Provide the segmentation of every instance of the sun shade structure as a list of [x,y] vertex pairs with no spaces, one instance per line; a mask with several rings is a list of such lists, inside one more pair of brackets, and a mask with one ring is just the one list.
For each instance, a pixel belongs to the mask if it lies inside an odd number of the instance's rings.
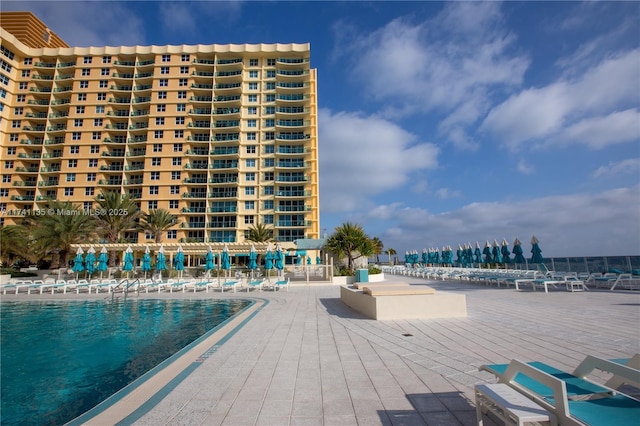
[[539,242],[535,235],[533,235],[531,241],[532,247],[531,251],[532,255],[531,259],[531,263],[543,263],[543,258],[541,254],[541,250],[539,246]]
[[158,271],[162,271],[167,269],[166,260],[163,246],[162,245],[158,251],[156,261],[156,270]]
[[151,270],[151,261],[150,250],[148,246],[147,246],[143,255],[141,263],[141,270],[145,272],[145,280],[147,275],[146,273]]
[[495,239],[493,244],[492,251],[492,258],[494,263],[503,263],[500,245],[498,243]]
[[85,269],[83,263],[83,256],[82,256],[84,252],[81,247],[77,249],[76,255],[74,259],[74,263],[72,269],[76,274],[76,280],[78,276],[78,273],[84,271]]
[[513,253],[514,255],[513,263],[518,264],[524,264],[527,262],[526,261],[523,255],[523,251],[521,246],[521,242],[517,237],[514,241]]
[[511,254],[508,247],[508,242],[504,238],[501,244],[501,251],[503,263],[507,264],[511,263],[510,254]]
[[209,246],[205,257],[205,269],[206,271],[210,271],[215,269],[214,258],[213,252],[211,246]]
[[106,248],[104,247],[103,246],[98,257],[98,262],[97,267],[96,269],[101,272],[101,279],[102,277],[102,273],[108,269],[108,252]]
[[94,273],[96,269],[96,258],[95,254],[96,252],[94,246],[90,247],[85,256],[84,262],[85,268],[89,275],[90,275]]

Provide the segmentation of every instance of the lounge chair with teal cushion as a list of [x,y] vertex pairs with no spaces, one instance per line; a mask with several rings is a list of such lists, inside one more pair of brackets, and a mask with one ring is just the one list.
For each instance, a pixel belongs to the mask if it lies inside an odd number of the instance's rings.
[[262,292],[263,286],[264,286],[266,281],[263,279],[255,279],[257,280],[252,280],[247,283],[247,292],[251,291],[250,290],[250,289],[255,288],[259,289],[260,292]]
[[484,365],[479,369],[490,372],[497,376],[499,382],[509,385],[557,416],[560,424],[577,425],[636,425],[640,410],[640,401],[602,385],[589,381],[585,377],[595,369],[611,372],[615,375],[629,377],[633,380],[638,379],[639,371],[623,365],[593,357],[587,357],[572,374],[565,372],[543,363],[537,362],[526,363],[514,359],[508,364]]
[[289,280],[287,277],[286,279],[275,281],[273,285],[274,285],[274,289],[277,290],[285,286],[288,292],[289,286]]

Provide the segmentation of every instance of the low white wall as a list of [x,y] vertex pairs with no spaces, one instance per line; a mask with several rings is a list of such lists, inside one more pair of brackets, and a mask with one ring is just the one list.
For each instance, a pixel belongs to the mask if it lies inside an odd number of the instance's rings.
[[10,281],[11,277],[11,275],[9,274],[3,274],[5,275],[0,275],[0,284],[6,284]]

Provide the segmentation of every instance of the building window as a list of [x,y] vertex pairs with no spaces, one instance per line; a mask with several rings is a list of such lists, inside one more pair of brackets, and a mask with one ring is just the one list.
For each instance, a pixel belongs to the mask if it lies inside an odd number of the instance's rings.
[[74,188],[72,187],[66,187],[68,188],[64,188],[64,196],[73,196],[74,194]]
[[100,146],[98,145],[91,145],[90,148],[90,152],[91,154],[95,154],[99,153],[99,150]]
[[244,206],[245,210],[254,210],[255,206],[255,202],[253,201],[245,201]]
[[148,201],[148,209],[151,210],[156,210],[158,207],[158,202],[155,200],[151,201]]
[[26,95],[17,95],[16,99],[18,103],[19,102],[25,102],[26,100]]
[[[30,76],[30,70],[22,70],[21,75],[21,77],[25,78]],[[4,68],[4,64],[7,64],[3,61],[2,60],[3,66],[2,68]],[[8,72],[12,71],[10,69],[6,71],[10,71]]]
[[98,119],[94,119],[94,127],[101,127],[103,124],[103,119],[101,118],[96,118]]
[[167,92],[165,91],[159,91],[158,94],[158,99],[166,99],[167,97]]
[[2,175],[2,182],[5,183],[10,183],[12,178],[12,175]]
[[152,160],[152,166],[161,166],[161,158],[157,157],[153,157]]
[[88,68],[83,68],[81,71],[81,76],[90,76],[90,69]]
[[267,115],[271,115],[275,114],[275,107],[273,106],[269,106],[265,108],[265,114]]
[[163,62],[170,62],[170,55],[166,54],[163,54],[161,60]]
[[255,141],[256,139],[256,132],[247,132],[247,140],[250,141]]
[[163,145],[159,143],[154,143],[153,146],[153,152],[162,152],[162,147]]
[[257,126],[257,120],[253,119],[249,119],[248,121],[247,119],[247,127],[252,128],[258,127]]
[[160,69],[160,73],[161,75],[165,75],[169,74],[169,67],[161,67]]
[[158,171],[152,171],[150,175],[150,180],[155,181],[160,180],[160,172]]
[[32,65],[32,58],[24,58],[23,64],[26,65]]
[[173,166],[181,166],[182,164],[182,158],[180,157],[173,157]]
[[249,78],[258,78],[258,71],[256,70],[251,70],[253,71],[249,71]]
[[168,87],[168,79],[160,79],[159,82],[159,87]]
[[21,126],[21,121],[19,120],[12,120],[12,128],[20,128]]
[[106,80],[100,80],[99,83],[99,88],[107,88],[108,86],[108,81]]
[[74,145],[70,146],[70,154],[78,154],[79,152],[79,145]]
[[275,87],[275,82],[268,82],[267,81],[265,90],[275,90],[276,86]]
[[179,185],[171,185],[170,188],[170,194],[173,195],[179,194]]
[[180,104],[177,104],[177,108],[176,108],[178,112],[185,112],[186,110],[186,104],[182,103],[178,103]]
[[74,159],[70,160],[68,160],[68,168],[77,168],[78,160]]
[[92,140],[100,140],[101,138],[101,132],[97,131],[99,132],[92,132]]
[[171,180],[180,180],[181,178],[181,172],[179,171],[172,171],[171,174]]
[[109,76],[110,74],[110,69],[108,68],[102,68],[101,71],[101,76]]
[[[16,147],[8,147],[7,150],[7,154],[10,155],[15,155],[17,151],[16,152]],[[17,135],[16,136],[17,138]]]
[[103,64],[107,64],[111,63],[111,56],[103,56],[102,58],[102,62]]
[[175,130],[174,133],[174,138],[179,139],[183,138],[184,136],[184,131],[182,130]]
[[96,114],[100,114],[104,113],[105,109],[105,107],[103,106],[96,106]]
[[83,58],[83,64],[91,64],[92,62],[92,57],[88,56],[87,56]]
[[106,92],[101,92],[97,94],[97,99],[98,101],[102,101],[106,100]]
[[83,120],[81,119],[74,119],[74,127],[82,127],[83,125]]
[[154,138],[157,139],[162,139],[164,135],[164,132],[161,130],[155,130],[154,133]]
[[4,163],[4,168],[7,169],[13,169],[14,167],[14,161],[12,160],[6,160]]
[[164,117],[156,117],[155,120],[155,124],[158,126],[164,125]]
[[268,58],[267,61],[267,66],[275,66],[276,64],[276,59],[274,58]]
[[169,209],[178,209],[179,205],[179,200],[169,200]]
[[245,195],[255,195],[255,187],[251,187],[253,186],[249,187],[245,187]]
[[168,230],[167,233],[167,239],[177,239],[177,230]]
[[180,87],[184,87],[188,85],[188,80],[185,78],[180,78],[179,81],[179,85]]
[[75,182],[76,180],[76,174],[74,173],[67,173],[66,176],[66,181],[69,182]]
[[274,222],[274,216],[272,215],[265,215],[264,214],[263,219],[264,224],[273,224]]
[[173,146],[173,152],[182,152],[183,148],[183,144],[181,143],[174,143]]
[[77,140],[81,140],[81,133],[79,132],[73,132],[72,135],[72,140],[76,141]]
[[[17,142],[18,140],[18,134],[14,133],[13,132],[10,136],[9,141],[12,142]],[[15,151],[15,147],[13,147],[9,149],[14,149]]]
[[258,99],[257,95],[248,95],[248,102],[257,102],[258,100]]
[[16,107],[14,111],[15,115],[22,115],[23,113],[23,107]]
[[252,168],[256,166],[256,160],[254,159],[247,159],[246,162],[246,167],[250,167]]
[[249,83],[248,88],[249,86],[249,90],[258,90],[258,83],[256,82],[253,82]]
[[155,106],[157,107],[156,108],[157,112],[165,112],[166,110],[166,105],[164,104],[159,104]]
[[76,109],[76,114],[84,114],[85,110],[85,107],[83,106],[77,106]]
[[265,132],[265,140],[275,140],[275,132]]
[[89,159],[88,162],[88,166],[89,168],[93,168],[97,167],[98,163],[98,159]]
[[275,120],[273,119],[268,119],[266,120],[265,121],[265,127],[274,127],[275,125]]
[[[274,181],[274,172],[265,172],[264,175],[264,181]],[[267,190],[270,187],[266,187],[268,188],[265,188],[265,194],[268,195]],[[270,166],[273,167],[273,164]],[[273,195],[273,192],[270,194]]]
[[249,59],[249,66],[255,67],[253,66],[259,66],[259,60],[254,58],[250,58],[252,59]]
[[[268,158],[264,160],[264,165],[267,169],[268,168],[274,167],[275,163],[275,159],[271,158]],[[272,178],[269,180],[273,180],[273,175]],[[272,173],[271,173],[272,175],[274,174]],[[265,175],[266,177],[266,174]]]
[[[86,180],[87,178],[87,182],[95,182],[97,177],[97,174],[93,172],[89,172],[91,173],[87,173]],[[85,193],[87,195],[93,195],[94,191],[94,188],[92,187],[90,188],[86,188]]]
[[175,124],[178,125],[184,125],[185,121],[185,117],[176,117],[175,120]]
[[275,78],[276,76],[276,71],[274,70],[267,70],[266,73],[266,78]]
[[256,115],[257,113],[257,107],[248,107],[248,115]]
[[78,101],[86,101],[87,97],[87,94],[85,93],[80,93],[82,94],[78,94]]
[[250,182],[254,182],[256,179],[255,173],[253,172],[249,172],[245,174],[245,177],[246,181]]
[[185,91],[179,91],[178,90],[177,99],[186,99],[187,97],[187,92]]
[[249,145],[247,146],[246,147],[246,153],[249,154],[256,154],[257,149],[255,145]]
[[158,195],[159,193],[159,186],[154,185],[149,187],[149,195]]
[[180,74],[188,74],[189,72],[189,67],[187,66],[181,66],[180,69]]
[[83,80],[81,81],[80,82],[79,87],[82,89],[84,89],[88,88],[89,83],[87,82],[89,81]]

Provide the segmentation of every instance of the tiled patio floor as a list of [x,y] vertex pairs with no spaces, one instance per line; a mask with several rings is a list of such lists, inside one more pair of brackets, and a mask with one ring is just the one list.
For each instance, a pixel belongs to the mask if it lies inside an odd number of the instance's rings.
[[[163,400],[134,424],[143,425],[448,425],[475,425],[475,415],[472,390],[475,383],[492,381],[492,376],[477,371],[481,364],[507,362],[513,358],[544,361],[564,369],[572,370],[588,354],[609,358],[629,356],[640,351],[640,293],[596,291],[581,293],[554,291],[549,293],[490,288],[457,282],[428,282],[437,289],[466,293],[469,317],[462,319],[375,321],[364,318],[340,303],[338,286],[292,286],[289,292],[257,293],[271,301],[258,315],[221,346]],[[408,279],[413,283],[428,283],[419,279]]]

